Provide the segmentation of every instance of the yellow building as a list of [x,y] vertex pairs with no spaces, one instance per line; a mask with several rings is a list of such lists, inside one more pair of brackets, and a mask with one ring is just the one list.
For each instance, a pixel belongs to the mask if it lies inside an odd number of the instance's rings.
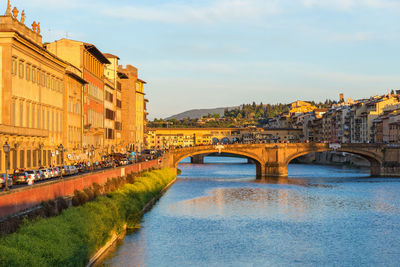
[[[67,64],[62,60],[47,51],[44,47],[40,33],[40,27],[35,21],[29,29],[25,24],[25,14],[20,15],[22,19],[18,19],[19,11],[15,8],[11,14],[11,7],[7,7],[6,15],[0,17],[0,82],[1,86],[0,95],[0,139],[1,147],[6,141],[11,147],[9,165],[7,169],[12,170],[19,168],[30,168],[61,163],[61,157],[56,148],[63,142],[64,99],[64,77]],[[0,153],[1,172],[6,168],[4,151]]]
[[82,72],[77,68],[70,64],[68,65],[66,71],[65,79],[64,102],[65,109],[64,116],[64,134],[63,145],[65,149],[65,157],[68,163],[72,163],[78,161],[86,160],[87,157],[83,150],[83,100],[82,102],[84,85],[88,83],[82,78]]
[[118,64],[119,58],[116,56],[111,54],[105,53],[104,56],[112,63],[105,66],[105,73],[104,73],[106,81],[105,92],[105,99],[104,103],[106,115],[105,118],[105,126],[106,130],[105,141],[105,148],[107,153],[116,152],[125,152],[126,150],[123,144],[122,135],[122,96],[120,78],[128,78],[125,74],[118,72]]
[[289,107],[289,116],[291,116],[296,113],[306,113],[314,111],[317,107],[307,102],[298,100],[300,101],[293,102],[288,105]]
[[84,89],[83,96],[83,119],[84,123],[83,140],[83,146],[85,153],[89,155],[91,160],[100,160],[104,152],[104,138],[105,134],[104,123],[104,93],[105,89],[104,74],[104,68],[106,64],[111,64],[101,51],[99,51],[95,45],[78,41],[66,39],[63,39],[47,44],[46,47],[49,51],[78,68],[82,71],[83,77],[87,82]]
[[146,137],[147,149],[167,149],[179,147],[186,147],[204,145],[210,145],[218,143],[232,143],[236,142],[251,143],[255,142],[259,143],[263,142],[268,143],[281,143],[298,142],[304,140],[302,129],[266,129],[251,127],[246,128],[167,128],[151,128],[147,130]]
[[136,128],[136,90],[137,70],[138,69],[130,65],[128,65],[124,68],[121,66],[118,67],[119,79],[121,86],[121,99],[122,103],[121,114],[122,128],[121,132],[122,142],[127,151],[136,151],[135,141],[136,143],[136,134],[135,136]]
[[146,82],[140,79],[136,79],[136,110],[135,114],[136,118],[136,138],[135,143],[136,147],[136,151],[140,152],[140,151],[144,150],[145,146],[144,136],[145,120],[146,115],[145,112],[145,100],[144,85]]
[[229,128],[151,128],[147,129],[146,138],[147,149],[155,148],[158,149],[168,149],[174,147],[188,147],[196,145],[210,145],[217,142],[221,142],[225,137],[227,142],[232,142],[236,138],[240,137],[241,132],[247,132],[251,130],[247,128],[243,129]]

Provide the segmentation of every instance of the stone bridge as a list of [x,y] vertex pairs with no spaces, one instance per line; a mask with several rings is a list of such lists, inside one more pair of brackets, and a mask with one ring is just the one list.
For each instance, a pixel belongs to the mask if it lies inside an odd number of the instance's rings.
[[166,155],[165,163],[168,167],[177,168],[178,163],[185,158],[199,155],[215,153],[224,153],[238,155],[249,158],[255,162],[257,167],[257,178],[284,176],[288,176],[288,166],[291,161],[296,158],[307,154],[315,152],[334,151],[351,153],[362,156],[370,162],[371,166],[371,176],[400,176],[400,146],[386,146],[378,144],[345,144],[307,143],[288,143],[280,144],[241,144],[200,146],[177,149],[170,150]]

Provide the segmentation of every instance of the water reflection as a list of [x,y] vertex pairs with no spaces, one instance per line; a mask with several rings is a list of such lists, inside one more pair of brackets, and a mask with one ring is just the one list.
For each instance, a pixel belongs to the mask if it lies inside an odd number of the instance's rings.
[[397,266],[400,261],[400,200],[398,193],[400,189],[400,179],[368,178],[368,170],[364,170],[312,165],[291,165],[289,169],[289,178],[270,178],[262,180],[255,180],[255,166],[229,160],[229,165],[220,164],[227,159],[219,159],[218,163],[201,165],[181,164],[183,175],[152,210],[144,216],[142,227],[139,231],[126,237],[125,241],[102,263],[107,266],[327,266]]

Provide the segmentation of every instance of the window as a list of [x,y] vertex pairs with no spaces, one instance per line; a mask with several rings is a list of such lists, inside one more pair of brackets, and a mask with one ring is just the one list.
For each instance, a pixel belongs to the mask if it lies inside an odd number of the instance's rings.
[[20,166],[18,167],[22,168],[25,168],[25,152],[26,151],[22,150],[20,152]]
[[51,79],[48,73],[46,76],[46,87],[50,89],[51,89]]
[[31,67],[28,63],[26,66],[26,80],[29,81],[30,81],[31,77]]
[[55,130],[55,124],[54,111],[52,111],[52,114],[51,127],[53,133]]
[[112,103],[113,101],[113,94],[107,91],[105,91],[105,99],[110,102]]
[[36,128],[35,117],[35,110],[36,112],[35,106],[36,105],[32,104],[32,116],[31,120],[32,126],[30,127],[35,128]]
[[56,126],[56,132],[60,132],[59,123],[59,115],[57,112],[56,117],[56,121],[55,126],[56,124],[55,128]]
[[114,120],[115,114],[115,112],[111,110],[107,109],[106,110],[106,119],[113,120]]
[[30,164],[32,164],[31,159],[31,150],[27,150],[27,167],[29,168],[33,166]]
[[113,129],[106,129],[106,138],[109,139],[114,139],[114,133]]
[[11,67],[12,73],[13,75],[17,75],[18,66],[17,59],[18,58],[14,57],[12,59],[12,69]]
[[24,78],[24,63],[25,62],[21,61],[19,63],[19,76],[20,78]]
[[42,128],[41,123],[41,117],[42,113],[41,115],[41,109],[39,105],[37,108],[37,128],[40,129]]
[[36,67],[32,67],[32,82],[35,83],[36,83],[37,79],[37,76]]
[[44,108],[43,107],[42,114],[42,129],[46,129],[46,126],[45,121],[46,123],[45,119],[45,115],[46,113]]
[[31,104],[27,103],[26,116],[26,125],[29,129],[30,125],[30,105]]
[[20,111],[20,116],[19,120],[20,118],[19,125],[21,127],[23,127],[23,110],[24,110],[23,106],[23,102],[20,103],[20,108],[19,113]]
[[51,111],[47,110],[47,120],[46,129],[49,130],[50,130],[50,126],[49,128],[50,122],[50,112]]
[[42,70],[41,72],[41,86],[45,86],[45,83],[46,75]]
[[121,108],[122,107],[122,103],[121,100],[117,99],[116,104],[118,108]]

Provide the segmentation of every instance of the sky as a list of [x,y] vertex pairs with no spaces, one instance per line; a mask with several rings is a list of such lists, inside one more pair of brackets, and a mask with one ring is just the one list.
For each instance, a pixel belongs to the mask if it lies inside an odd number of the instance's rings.
[[[148,82],[145,88],[149,102],[149,118],[164,118],[191,109],[235,106],[246,103],[285,103],[297,100],[314,100],[337,99],[340,92],[354,99],[385,93],[392,89],[400,89],[400,0],[175,0],[11,0],[12,6],[25,10],[28,26],[33,20],[41,22],[43,40],[49,42],[66,37],[95,44],[103,52],[118,55],[123,65],[130,64],[138,67],[140,78]],[[5,11],[7,1],[2,1]]]

